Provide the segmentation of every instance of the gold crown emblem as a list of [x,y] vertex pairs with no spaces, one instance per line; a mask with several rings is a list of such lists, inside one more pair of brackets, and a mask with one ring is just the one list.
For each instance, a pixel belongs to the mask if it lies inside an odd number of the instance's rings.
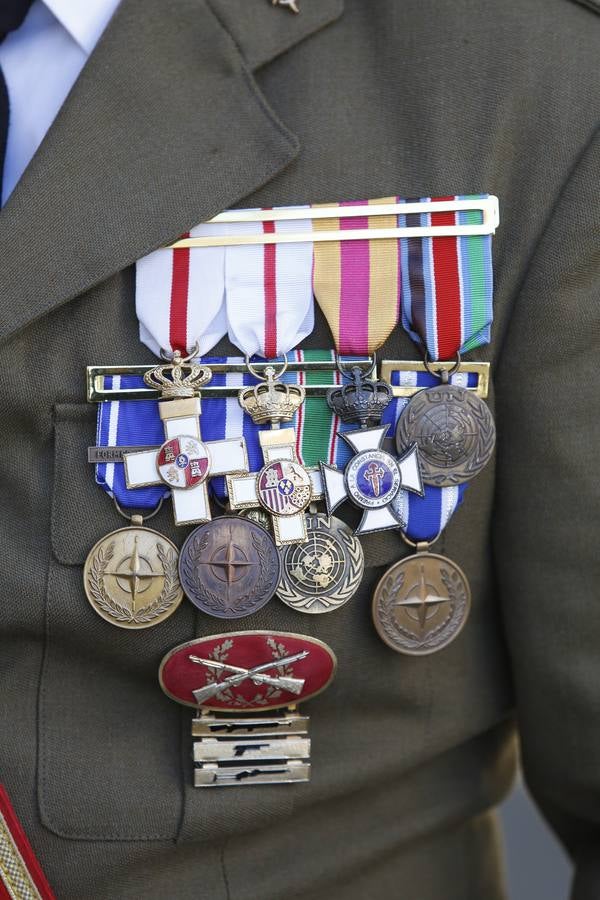
[[[277,423],[290,421],[305,399],[305,391],[303,387],[295,385],[288,385],[276,380],[275,367],[267,366],[264,371],[263,381],[258,385],[239,391],[239,401],[244,410],[248,413],[256,424]],[[253,374],[258,374],[249,366]]]
[[197,396],[201,387],[211,380],[212,373],[209,367],[190,362],[192,356],[184,358],[179,351],[175,351],[171,361],[166,365],[160,365],[144,374],[144,381],[147,386],[160,392],[163,399],[182,398],[188,398]]

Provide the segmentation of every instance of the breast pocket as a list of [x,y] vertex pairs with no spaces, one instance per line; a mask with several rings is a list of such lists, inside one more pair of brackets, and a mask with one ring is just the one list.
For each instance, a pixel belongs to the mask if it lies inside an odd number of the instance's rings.
[[95,484],[92,466],[87,463],[87,447],[95,441],[95,409],[83,404],[57,406],[55,412],[55,465],[52,507],[52,548],[47,594],[47,643],[41,679],[39,737],[39,803],[44,824],[54,832],[68,838],[124,840],[163,840],[175,838],[182,810],[181,712],[160,691],[157,678],[158,665],[166,648],[194,636],[192,609],[181,608],[175,617],[152,629],[130,631],[112,626],[97,615],[86,600],[82,577],[83,565],[90,549],[100,537],[125,525],[108,496]]

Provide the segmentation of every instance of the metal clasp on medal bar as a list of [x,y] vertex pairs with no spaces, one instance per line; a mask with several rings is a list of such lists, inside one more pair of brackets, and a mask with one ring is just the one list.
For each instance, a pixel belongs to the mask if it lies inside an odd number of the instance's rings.
[[374,224],[370,228],[318,230],[298,233],[278,231],[268,233],[204,235],[182,238],[170,245],[168,249],[265,244],[387,239],[395,238],[482,235],[493,234],[499,223],[499,210],[498,199],[495,195],[481,198],[381,204],[337,206],[318,206],[304,209],[284,208],[269,210],[231,210],[224,212],[209,220],[206,224],[221,224],[254,222],[309,221],[361,218],[375,219],[379,217],[417,214],[422,215],[447,212],[481,212],[481,221],[477,223],[411,225],[392,227],[378,227]]
[[[393,385],[392,380],[394,373],[405,372],[422,373],[427,371],[438,373],[446,372],[450,376],[457,372],[457,365],[455,360],[443,361],[418,362],[413,360],[406,361],[396,360],[382,360],[380,368],[380,375],[381,379],[391,385],[394,397],[402,398],[411,397],[421,390],[423,386],[409,385]],[[490,364],[486,362],[461,362],[458,371],[465,374],[474,374],[478,377],[476,385],[465,388],[476,394],[479,398],[484,399],[488,397]]]
[[[154,369],[156,365],[134,365],[130,366],[88,366],[86,371],[87,381],[87,402],[98,402],[116,400],[148,399],[160,396],[160,392],[144,385],[137,388],[109,388],[105,386],[105,378],[116,376],[143,376]],[[336,360],[326,361],[304,360],[298,362],[290,361],[287,367],[287,372],[312,373],[337,371],[338,365]],[[213,385],[209,383],[202,387],[202,396],[207,398],[214,397],[238,397],[241,385]],[[212,374],[238,373],[247,375],[248,369],[245,362],[240,359],[240,363],[209,363]],[[352,357],[341,357],[342,361],[349,366],[357,366],[367,374],[373,369],[375,362],[373,355]],[[307,395],[325,397],[332,384],[333,383],[302,383]],[[272,362],[264,361],[251,364],[260,376]]]

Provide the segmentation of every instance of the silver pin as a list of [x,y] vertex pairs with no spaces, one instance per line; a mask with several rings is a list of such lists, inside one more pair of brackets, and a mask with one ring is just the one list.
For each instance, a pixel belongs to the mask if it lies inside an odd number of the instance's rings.
[[300,10],[297,4],[297,0],[272,0],[272,5],[275,6],[287,7],[292,13],[299,14]]

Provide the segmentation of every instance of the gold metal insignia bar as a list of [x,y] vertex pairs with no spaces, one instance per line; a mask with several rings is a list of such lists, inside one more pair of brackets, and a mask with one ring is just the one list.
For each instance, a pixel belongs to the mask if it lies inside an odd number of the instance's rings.
[[[441,372],[445,371],[450,374],[457,374],[456,360],[444,361],[432,361],[427,364],[411,360],[407,361],[393,360],[383,360],[380,365],[380,378],[391,385],[394,397],[411,397],[423,388],[411,385],[392,385],[392,374],[399,372]],[[489,389],[489,380],[490,364],[486,362],[461,362],[458,372],[477,375],[477,385],[466,389],[474,392],[479,397],[483,399],[487,398]]]
[[[137,376],[141,378],[148,372],[154,369],[154,365],[135,365],[131,366],[88,366],[86,372],[87,396],[88,402],[99,402],[113,400],[149,399],[161,396],[160,392],[144,385],[137,388],[106,387],[104,378],[118,376]],[[307,373],[332,372],[337,370],[337,362],[333,360],[327,361],[304,360],[299,362],[290,362],[287,368],[287,372],[302,372]],[[213,397],[238,397],[241,385],[212,385],[208,383],[202,387],[202,396],[208,398]],[[210,368],[213,374],[221,374],[234,373],[247,374],[248,369],[244,361],[239,362],[219,363],[211,363]],[[375,365],[374,356],[358,356],[356,357],[340,357],[341,363],[346,366],[356,366],[369,373]],[[325,383],[304,384],[306,392],[309,396],[325,396],[333,384]],[[252,364],[258,375],[273,362],[265,361]]]
[[229,210],[214,217],[206,224],[252,223],[368,217],[369,219],[393,215],[427,214],[454,211],[481,212],[481,222],[477,224],[401,226],[394,228],[376,228],[304,232],[295,234],[282,232],[232,235],[216,234],[182,238],[170,245],[168,249],[220,246],[335,241],[362,240],[419,237],[485,235],[494,233],[499,223],[499,207],[497,196],[447,201],[431,201],[385,204],[338,206],[320,206],[302,209],[284,208],[269,210]]

